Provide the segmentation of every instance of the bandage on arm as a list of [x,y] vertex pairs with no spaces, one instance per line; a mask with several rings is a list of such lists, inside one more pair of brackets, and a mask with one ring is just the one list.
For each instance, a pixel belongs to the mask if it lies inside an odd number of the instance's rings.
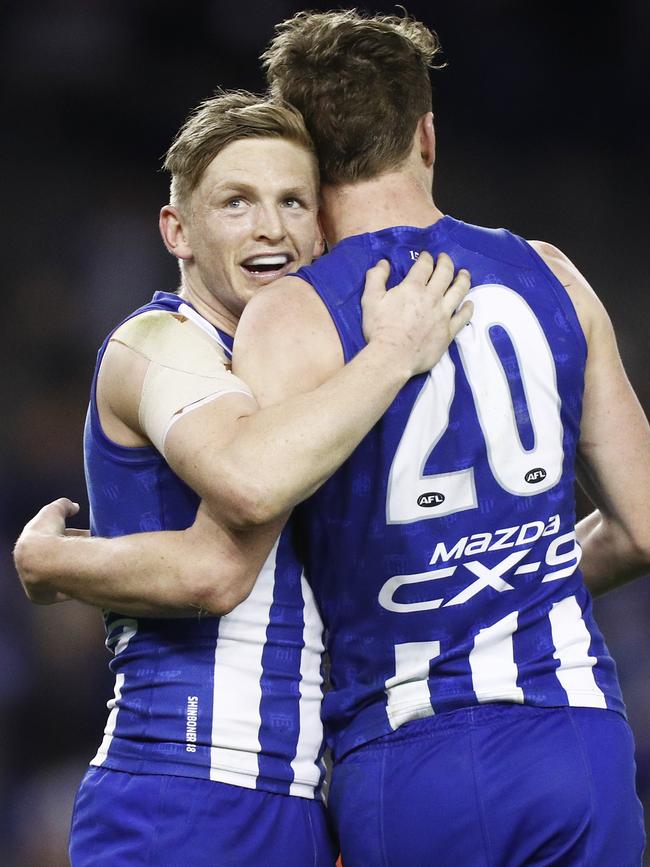
[[138,416],[141,429],[164,457],[165,440],[172,426],[185,414],[227,394],[238,393],[247,395],[253,400],[252,393],[245,383],[231,373],[229,360],[225,350],[217,337],[186,316],[165,311],[148,311],[129,320],[117,329],[110,340],[120,343],[148,360],[148,365],[140,397]]

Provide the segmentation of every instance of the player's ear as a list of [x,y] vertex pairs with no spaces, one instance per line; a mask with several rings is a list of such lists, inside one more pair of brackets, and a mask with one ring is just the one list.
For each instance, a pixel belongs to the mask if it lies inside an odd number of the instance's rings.
[[436,142],[433,121],[433,112],[427,112],[418,122],[416,134],[418,141],[421,156],[426,168],[430,168],[434,165],[435,159]]
[[317,218],[317,238],[314,245],[314,251],[313,258],[316,259],[320,257],[325,252],[326,246],[325,236],[319,215]]
[[178,259],[191,259],[193,254],[187,235],[185,221],[178,208],[168,204],[163,207],[160,212],[159,223],[160,232],[167,250]]

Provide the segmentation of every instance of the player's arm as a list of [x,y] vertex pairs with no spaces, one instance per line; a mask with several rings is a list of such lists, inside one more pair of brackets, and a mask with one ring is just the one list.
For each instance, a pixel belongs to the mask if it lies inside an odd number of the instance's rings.
[[87,531],[66,529],[66,520],[78,512],[78,505],[63,498],[47,505],[26,525],[15,547],[14,560],[26,593],[35,604],[51,604],[72,599],[138,617],[179,617],[196,616],[202,613],[225,614],[234,608],[249,592],[279,532],[275,525],[250,531],[232,531],[213,519],[202,504],[194,524],[187,530],[143,533],[111,538],[89,537]]
[[[98,606],[138,616],[187,616],[203,609],[215,614],[227,613],[247,595],[282,526],[282,519],[251,531],[230,528],[214,518],[208,503],[201,504],[194,525],[185,530],[135,534],[111,538],[85,538],[65,532],[65,520],[74,510],[69,501],[62,500],[45,507],[23,530],[13,556],[26,593],[33,602],[46,604],[70,597]],[[203,412],[202,401],[210,400],[217,412],[211,412],[212,438],[217,448],[225,446],[235,431],[240,415],[257,409],[249,390],[228,373],[224,352],[192,322],[159,310],[132,319],[115,332],[102,360],[97,387],[97,403],[103,428],[109,439],[131,448],[155,443],[162,449],[165,429],[185,411]],[[191,431],[182,444],[191,455],[202,443],[192,438]]]
[[[399,294],[405,284],[380,294],[379,299],[391,313],[373,341],[369,311],[364,308],[364,332],[369,345],[335,375],[332,359],[340,351],[340,341],[325,306],[310,286],[295,278],[280,281],[253,299],[244,313],[236,337],[233,370],[248,382],[262,407],[269,407],[277,412],[291,400],[298,409],[316,396],[323,407],[337,400],[334,392],[345,376],[353,377],[355,363],[363,374],[347,395],[340,393],[337,414],[347,419],[349,428],[345,439],[333,430],[332,448],[336,449],[339,461],[346,458],[365,434],[390,404],[407,378],[404,368],[406,352],[413,352],[413,344],[408,347],[391,330],[401,316],[412,316],[420,335],[420,348],[408,365],[411,372],[424,372],[435,365],[457,333],[469,320],[472,310],[468,302],[459,306],[469,286],[469,275],[465,274],[446,292],[454,266],[444,253],[437,261],[433,279],[428,280],[426,289],[414,287],[409,296]],[[299,455],[297,460],[322,461],[325,457],[314,450]],[[423,265],[430,273],[432,261],[429,255],[423,253],[411,273]],[[372,393],[376,401],[372,413],[364,415],[364,405]],[[436,282],[435,276],[440,268],[446,279]],[[326,418],[319,417],[320,430],[326,429]]]
[[243,421],[226,454],[230,464],[246,477],[257,479],[256,496],[241,508],[229,503],[228,510],[237,512],[242,524],[263,522],[310,496],[343,462],[378,420],[410,377],[433,367],[458,331],[468,322],[472,311],[471,303],[462,303],[470,285],[469,273],[460,271],[454,280],[453,262],[443,253],[434,267],[430,254],[423,253],[403,282],[386,293],[389,265],[385,261],[369,271],[362,303],[363,323],[367,344],[345,367],[337,331],[324,305],[313,288],[298,278],[285,278],[255,296],[242,314],[235,339],[233,371],[251,386],[263,409]]
[[533,241],[534,247],[565,287],[574,304],[587,341],[588,352],[577,468],[578,481],[598,509],[577,524],[577,536],[583,550],[581,565],[587,585],[594,594],[602,593],[638,576],[650,573],[650,427],[625,373],[618,350],[612,324],[603,306],[585,279],[565,255],[550,245]]
[[[126,612],[126,604],[154,606],[143,613],[159,613],[158,606],[179,604],[185,598],[215,613],[223,613],[247,595],[263,561],[281,527],[287,510],[317,487],[343,461],[378,418],[411,375],[434,364],[472,312],[469,303],[456,312],[470,286],[466,272],[453,279],[452,261],[442,255],[434,272],[432,259],[425,253],[399,287],[386,294],[387,265],[370,270],[363,308],[369,344],[343,371],[339,341],[323,306],[311,289],[295,279],[278,295],[280,310],[288,311],[284,290],[302,316],[289,322],[273,316],[273,304],[260,305],[251,330],[263,332],[252,341],[257,357],[270,372],[286,348],[274,346],[273,334],[301,336],[290,348],[293,359],[305,359],[288,378],[287,401],[281,406],[255,413],[256,404],[242,380],[211,369],[209,360],[178,330],[189,327],[149,316],[116,334],[105,355],[99,381],[98,399],[110,437],[133,447],[153,441],[177,474],[203,497],[202,524],[185,531],[135,535],[106,540],[51,537],[27,528],[17,546],[16,563],[29,596],[48,602],[54,591]],[[185,344],[185,353],[200,353],[189,383],[186,356],[182,362],[164,353]],[[36,546],[57,548],[46,558],[57,567],[46,570],[41,556],[28,556]],[[240,542],[242,535],[258,556],[247,558]],[[155,569],[158,580],[154,585],[148,580]],[[188,389],[180,401],[177,394],[180,387]],[[337,371],[331,382],[322,381]],[[308,396],[297,393],[312,388]]]

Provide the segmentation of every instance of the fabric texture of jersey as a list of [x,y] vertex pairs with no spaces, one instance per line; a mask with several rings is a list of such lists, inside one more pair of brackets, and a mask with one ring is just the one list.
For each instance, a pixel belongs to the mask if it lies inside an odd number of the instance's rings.
[[334,767],[328,805],[337,828],[345,867],[522,867],[526,865],[552,865],[556,867],[641,867],[645,838],[642,806],[635,792],[634,742],[627,721],[617,713],[589,708],[545,708],[498,703],[467,708],[407,724],[402,729],[351,752]]
[[70,864],[75,867],[244,867],[334,867],[336,852],[322,801],[287,796],[173,775],[135,774],[90,767],[76,797],[70,837]]
[[298,525],[306,567],[328,634],[332,687],[324,702],[324,721],[335,758],[416,718],[487,702],[503,701],[543,706],[587,706],[625,713],[615,667],[592,615],[592,605],[579,568],[580,550],[575,538],[574,469],[579,432],[587,345],[568,293],[528,243],[506,231],[475,227],[446,216],[429,228],[398,227],[344,239],[327,255],[297,273],[320,294],[338,330],[347,362],[363,347],[360,301],[366,270],[383,257],[391,262],[391,286],[400,281],[423,249],[435,256],[443,251],[472,274],[473,317],[429,374],[414,377],[340,470],[299,510]]
[[[321,778],[322,725],[320,721],[322,626],[311,592],[295,554],[289,532],[285,531],[274,546],[249,597],[226,616],[179,619],[135,618],[106,610],[107,647],[114,655],[110,665],[116,680],[103,742],[91,764],[133,773],[171,774],[202,778],[283,794],[319,797]],[[96,402],[97,373],[110,336],[99,350],[84,437],[85,464],[93,534],[108,537],[138,532],[183,529],[193,523],[199,498],[170,468],[154,447],[125,448],[108,439],[101,427]],[[157,292],[150,303],[131,314],[135,316],[149,310],[166,310],[193,318],[230,357],[233,342],[175,294]]]

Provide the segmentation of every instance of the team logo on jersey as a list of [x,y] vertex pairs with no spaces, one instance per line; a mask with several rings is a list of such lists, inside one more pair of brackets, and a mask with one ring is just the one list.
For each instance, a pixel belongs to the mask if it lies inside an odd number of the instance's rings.
[[434,507],[440,505],[445,501],[445,497],[442,493],[436,492],[428,492],[420,495],[417,500],[418,506],[427,507]]
[[530,469],[525,475],[525,481],[530,484],[534,484],[542,481],[546,479],[547,473],[545,469],[541,467]]

